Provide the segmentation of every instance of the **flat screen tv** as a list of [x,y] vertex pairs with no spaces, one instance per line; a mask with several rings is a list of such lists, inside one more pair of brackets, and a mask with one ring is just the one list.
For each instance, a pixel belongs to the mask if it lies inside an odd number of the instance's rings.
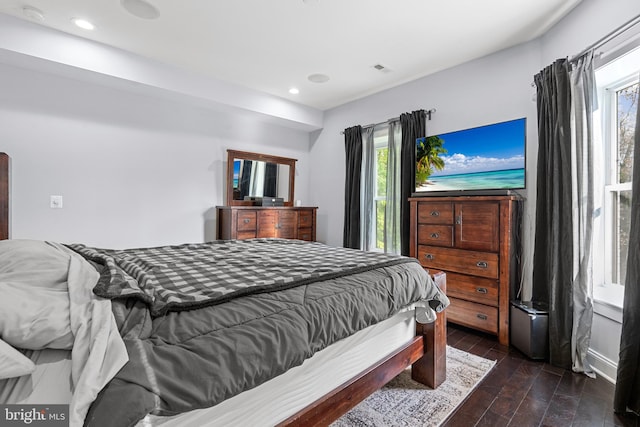
[[453,192],[475,190],[512,190],[525,188],[526,119],[525,118],[513,120],[416,139],[416,183],[415,188],[417,195],[424,195],[429,192]]

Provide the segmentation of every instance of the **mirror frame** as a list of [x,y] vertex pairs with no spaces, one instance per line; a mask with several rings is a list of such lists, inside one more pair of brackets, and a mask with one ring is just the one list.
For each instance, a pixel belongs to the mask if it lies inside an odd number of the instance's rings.
[[227,149],[227,182],[226,186],[227,190],[226,201],[228,206],[254,206],[254,201],[236,200],[233,199],[233,168],[235,159],[259,161],[287,165],[289,166],[289,189],[288,200],[284,202],[284,206],[293,206],[294,200],[295,163],[298,159],[289,158],[257,153]]

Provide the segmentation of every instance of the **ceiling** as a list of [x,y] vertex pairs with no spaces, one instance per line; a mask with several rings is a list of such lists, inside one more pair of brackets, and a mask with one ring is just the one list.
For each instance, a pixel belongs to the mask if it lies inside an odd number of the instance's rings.
[[[321,110],[325,110],[538,37],[576,6],[582,0],[447,0],[226,0],[0,0],[0,12],[81,37],[99,42],[214,79],[239,85]],[[133,15],[124,8],[128,6],[154,6],[160,14],[156,19],[145,19]],[[96,24],[93,31],[82,30],[72,23],[71,18],[85,18]],[[25,15],[24,6],[31,6],[42,12],[42,18]],[[308,81],[311,74],[324,74],[330,79],[323,83]],[[291,87],[299,88],[297,96],[289,93]]]

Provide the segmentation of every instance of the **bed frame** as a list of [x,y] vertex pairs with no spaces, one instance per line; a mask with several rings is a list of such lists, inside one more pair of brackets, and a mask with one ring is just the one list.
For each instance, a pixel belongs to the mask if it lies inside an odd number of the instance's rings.
[[[435,389],[445,380],[446,370],[446,321],[445,312],[438,313],[435,323],[423,325],[416,322],[416,335],[413,340],[331,392],[279,424],[281,426],[328,425],[350,410],[372,393],[383,386],[410,365],[413,379]],[[0,153],[0,240],[9,239],[9,157],[4,153]],[[446,292],[446,275],[440,271],[432,275],[436,283],[442,290]]]
[[0,240],[4,240],[9,238],[9,159],[7,153],[0,153]]
[[[295,426],[328,425],[350,410],[375,391],[379,389],[410,365],[412,370],[412,379],[435,389],[446,379],[446,315],[444,311],[437,315],[436,321],[430,324],[420,324],[416,322],[416,337],[410,342],[328,394],[282,422],[278,426]],[[446,292],[446,275],[442,272],[437,272],[432,276],[439,287]]]

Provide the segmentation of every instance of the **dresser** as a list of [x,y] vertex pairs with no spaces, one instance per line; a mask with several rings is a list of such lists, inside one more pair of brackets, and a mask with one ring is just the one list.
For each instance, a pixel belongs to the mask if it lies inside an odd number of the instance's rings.
[[520,256],[521,250],[520,234],[521,200],[513,195],[500,196],[467,196],[410,198],[411,232],[410,254],[418,259],[423,267],[429,270],[441,270],[447,274],[447,292],[452,304],[446,309],[448,321],[496,335],[502,345],[509,345],[509,308],[510,298],[519,285],[521,274]]
[[274,238],[296,239],[310,241],[316,241],[316,217],[317,207],[293,207],[289,206],[279,207],[233,206],[217,206],[217,238],[225,240],[234,239],[267,238]]

